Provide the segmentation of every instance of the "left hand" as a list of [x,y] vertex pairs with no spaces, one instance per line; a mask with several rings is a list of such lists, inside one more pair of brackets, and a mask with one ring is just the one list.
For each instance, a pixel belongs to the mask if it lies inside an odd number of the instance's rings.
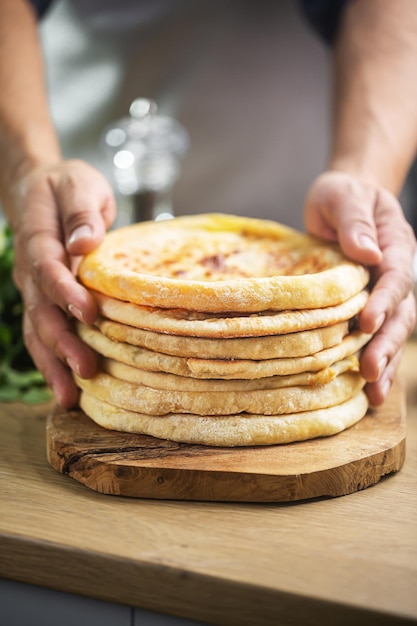
[[395,196],[375,183],[361,180],[350,174],[338,171],[327,171],[316,179],[307,194],[304,211],[305,224],[308,231],[313,235],[329,241],[338,243],[348,258],[371,267],[371,295],[359,318],[359,325],[362,331],[375,335],[363,351],[360,364],[361,372],[367,382],[366,391],[371,405],[380,405],[385,400],[397,370],[404,345],[414,328],[416,321],[416,305],[413,293],[413,259],[416,247],[416,240],[412,229],[406,220],[401,207]]
[[73,379],[72,370],[83,378],[90,378],[96,372],[97,360],[95,354],[77,335],[72,324],[72,316],[88,324],[93,324],[97,315],[97,305],[92,295],[75,278],[75,270],[81,256],[94,249],[100,244],[115,215],[115,204],[111,188],[102,175],[88,164],[77,160],[56,162],[52,165],[35,167],[24,172],[11,182],[7,198],[11,226],[13,230],[15,256],[13,277],[24,303],[23,330],[24,341],[33,361],[52,390],[58,403],[65,408],[72,408],[78,402],[79,390]]

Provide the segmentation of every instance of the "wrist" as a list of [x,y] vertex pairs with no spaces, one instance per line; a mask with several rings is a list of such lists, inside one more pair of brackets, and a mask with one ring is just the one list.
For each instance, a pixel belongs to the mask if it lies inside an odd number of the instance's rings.
[[0,151],[8,156],[3,161],[3,166],[7,175],[8,184],[13,184],[33,170],[38,168],[47,167],[61,161],[61,154],[58,142],[54,132],[52,131],[34,127],[25,130],[24,134],[16,133],[11,133],[6,140],[4,148]]
[[352,176],[364,183],[377,187],[382,187],[395,195],[399,193],[403,183],[403,176],[394,165],[395,161],[389,161],[384,159],[384,150],[381,157],[370,158],[366,155],[359,152],[355,154],[339,153],[332,156],[329,161],[328,168],[331,171],[335,171],[347,174]]
[[54,133],[40,128],[33,127],[25,129],[25,132],[12,132],[9,128],[0,142],[0,152],[2,156],[2,167],[0,171],[0,197],[7,209],[7,204],[11,201],[16,190],[20,185],[22,180],[28,176],[32,171],[53,166],[61,161],[61,155],[58,142]]

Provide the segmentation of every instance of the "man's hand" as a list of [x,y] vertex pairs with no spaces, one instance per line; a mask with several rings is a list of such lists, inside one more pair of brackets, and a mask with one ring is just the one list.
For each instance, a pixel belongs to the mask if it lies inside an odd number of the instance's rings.
[[416,307],[413,292],[413,259],[416,243],[413,231],[404,216],[400,204],[392,194],[372,183],[364,182],[349,174],[329,170],[316,179],[307,195],[305,206],[305,226],[311,234],[332,242],[338,242],[345,254],[352,260],[370,266],[372,291],[369,299],[359,318],[359,326],[364,332],[376,334],[363,352],[361,359],[361,372],[367,382],[366,389],[371,405],[378,405],[383,402],[389,390],[399,363],[404,344],[414,328],[416,321]]
[[92,324],[98,312],[93,297],[75,279],[74,274],[79,256],[93,250],[102,240],[115,215],[115,206],[112,190],[100,173],[81,161],[69,161],[50,167],[31,171],[10,186],[8,197],[8,211],[14,236],[15,252],[14,279],[24,301],[24,337],[26,345],[36,365],[52,388],[58,402],[64,407],[69,408],[78,402],[78,390],[73,380],[70,369],[84,378],[94,375],[96,365],[94,354],[74,333],[70,317]]

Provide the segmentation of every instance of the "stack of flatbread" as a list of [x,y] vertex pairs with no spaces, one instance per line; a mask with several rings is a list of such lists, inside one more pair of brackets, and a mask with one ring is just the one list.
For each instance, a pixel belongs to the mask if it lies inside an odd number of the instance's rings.
[[367,301],[368,271],[345,258],[337,246],[330,245],[275,222],[218,214],[210,214],[157,222],[146,222],[111,231],[98,249],[81,260],[79,279],[97,299],[100,316],[95,326],[77,325],[79,336],[99,354],[100,370],[92,379],[75,378],[81,390],[80,406],[94,421],[108,429],[145,434],[174,441],[219,446],[245,446],[287,443],[338,433],[362,419],[368,408],[363,379],[359,372],[359,352],[371,337],[358,330],[355,320]]

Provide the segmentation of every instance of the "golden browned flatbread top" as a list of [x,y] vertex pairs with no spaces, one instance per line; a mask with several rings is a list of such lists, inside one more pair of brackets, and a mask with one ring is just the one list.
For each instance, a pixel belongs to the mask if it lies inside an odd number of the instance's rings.
[[84,285],[112,297],[142,305],[166,308],[178,308],[208,312],[256,312],[268,310],[303,309],[336,305],[352,297],[366,286],[369,276],[365,268],[348,260],[337,246],[325,244],[314,238],[275,222],[250,218],[219,214],[206,214],[158,222],[146,222],[110,231],[99,248],[85,257],[79,266],[79,278]]

